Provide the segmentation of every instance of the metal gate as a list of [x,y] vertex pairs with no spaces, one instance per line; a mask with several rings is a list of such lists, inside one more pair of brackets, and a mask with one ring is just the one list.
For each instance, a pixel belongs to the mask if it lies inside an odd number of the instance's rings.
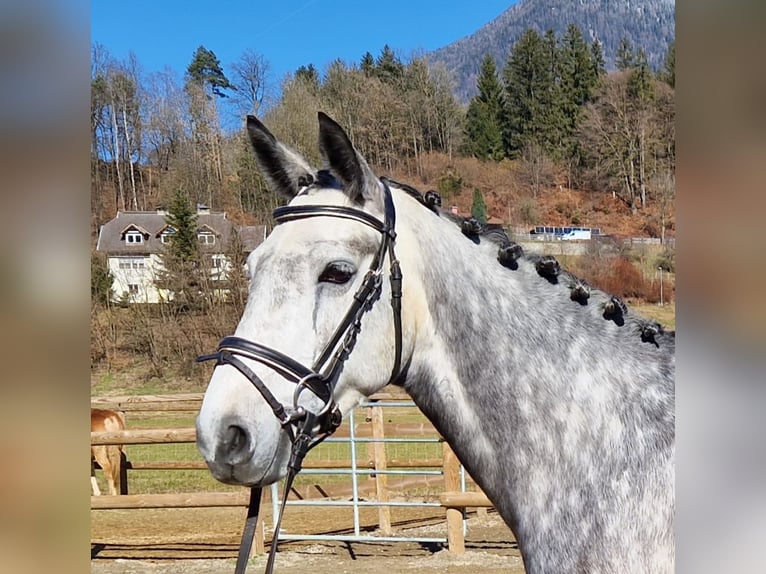
[[[443,507],[440,502],[413,501],[387,501],[375,500],[361,500],[359,494],[359,477],[372,474],[426,476],[431,475],[444,476],[444,470],[408,469],[399,468],[382,470],[359,466],[360,455],[358,447],[371,443],[443,443],[442,437],[411,437],[406,438],[392,437],[356,437],[355,426],[356,409],[348,413],[349,437],[330,437],[324,442],[348,443],[350,448],[350,467],[337,469],[307,468],[301,471],[306,475],[322,475],[333,474],[350,475],[352,491],[351,500],[287,500],[287,506],[351,507],[353,511],[353,534],[309,534],[291,533],[282,528],[278,534],[278,540],[324,540],[350,542],[414,542],[447,544],[447,537],[394,536],[363,534],[359,514],[361,507]],[[362,402],[358,408],[389,408],[396,407],[417,408],[412,400],[378,400]],[[282,483],[271,485],[272,519],[278,516]],[[460,465],[460,492],[466,492],[466,476],[464,468]],[[465,536],[465,516],[463,522],[463,533]],[[274,522],[270,527],[273,533]]]

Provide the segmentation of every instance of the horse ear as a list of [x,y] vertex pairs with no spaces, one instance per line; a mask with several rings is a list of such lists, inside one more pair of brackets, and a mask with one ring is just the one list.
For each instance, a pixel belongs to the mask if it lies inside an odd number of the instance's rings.
[[343,189],[350,199],[358,203],[373,202],[382,212],[383,208],[382,190],[378,179],[369,167],[365,160],[354,147],[342,127],[323,112],[319,112],[319,142],[320,152],[331,169],[340,180],[343,185]]
[[248,114],[246,123],[248,136],[253,147],[258,165],[271,190],[289,199],[297,195],[301,188],[313,182],[313,170],[302,156],[277,140],[269,130],[254,116]]

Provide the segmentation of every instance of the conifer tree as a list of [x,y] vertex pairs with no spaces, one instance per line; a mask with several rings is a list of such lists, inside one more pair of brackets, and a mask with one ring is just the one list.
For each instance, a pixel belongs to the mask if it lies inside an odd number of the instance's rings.
[[634,120],[634,136],[637,158],[636,163],[638,168],[635,174],[636,185],[639,191],[642,209],[646,207],[647,197],[647,188],[649,173],[650,150],[653,145],[650,141],[655,111],[654,101],[656,94],[655,78],[649,67],[645,52],[640,48],[634,58],[634,67],[631,72],[628,80],[627,91]]
[[543,115],[540,119],[541,140],[548,151],[554,155],[559,155],[562,145],[562,140],[565,133],[564,125],[565,121],[562,107],[563,103],[561,89],[561,53],[559,49],[557,37],[550,28],[543,36],[543,48],[545,65],[543,79],[545,87],[541,104]]
[[233,89],[233,86],[225,75],[223,71],[219,60],[213,51],[207,49],[202,45],[197,48],[194,54],[192,61],[187,69],[187,73],[190,80],[200,86],[209,86],[213,94],[220,97],[226,97],[226,95],[222,90],[229,89]]
[[606,75],[605,62],[602,45],[600,41],[596,39],[591,44],[590,49],[592,72],[593,76],[597,79],[597,88],[600,87],[603,77]]
[[504,155],[501,124],[502,116],[502,87],[497,76],[496,66],[491,54],[486,54],[483,60],[477,82],[478,94],[470,102],[466,116],[466,152],[481,159],[501,160]]
[[594,62],[591,50],[578,27],[570,24],[561,42],[560,59],[560,94],[562,125],[563,155],[571,164],[576,154],[574,136],[579,126],[584,106],[595,98],[599,83],[599,64]]
[[675,40],[670,42],[663,64],[663,68],[660,74],[660,79],[666,83],[672,88],[675,88]]
[[557,101],[554,71],[555,67],[550,61],[551,54],[550,35],[546,41],[533,29],[528,29],[514,46],[503,72],[505,88],[505,99],[503,129],[506,153],[509,157],[517,157],[528,142],[537,142],[548,152],[558,144],[556,103]]
[[561,42],[561,79],[562,95],[566,114],[571,118],[575,109],[580,107],[594,98],[598,80],[598,63],[594,63],[592,53],[579,28],[574,25],[570,25]]
[[313,64],[309,64],[301,66],[296,70],[295,75],[296,80],[304,83],[304,85],[310,88],[314,91],[318,91],[320,82],[319,77],[319,73]]
[[487,206],[480,189],[476,188],[474,190],[471,211],[471,215],[483,225],[486,224],[488,217]]
[[175,307],[190,309],[198,309],[202,301],[204,278],[202,274],[206,271],[201,264],[200,250],[197,235],[197,216],[191,205],[188,195],[178,189],[171,200],[165,222],[170,227],[169,240],[162,255],[162,268],[157,281],[158,287],[166,290]]
[[113,293],[113,277],[108,268],[106,258],[94,252],[91,256],[91,302],[107,306],[112,299]]
[[639,105],[644,106],[654,99],[655,91],[654,78],[651,70],[649,66],[645,52],[640,48],[634,58],[634,67],[630,74],[628,84],[628,95]]
[[360,65],[361,70],[362,70],[367,78],[373,75],[375,71],[375,60],[372,54],[368,50],[364,55],[361,60]]
[[629,40],[625,37],[622,37],[620,41],[616,55],[616,65],[619,71],[623,71],[634,67],[635,63],[635,55],[633,47]]
[[189,190],[195,198],[204,201],[211,207],[220,196],[224,177],[224,166],[222,145],[223,139],[221,132],[216,99],[228,97],[224,90],[235,89],[223,72],[215,53],[201,45],[196,50],[186,72],[185,90],[188,97],[189,107],[190,125],[194,140],[196,157],[191,171],[198,171],[190,176]]
[[387,43],[383,48],[376,61],[375,71],[380,80],[389,84],[395,84],[401,79],[404,73],[404,65]]
[[171,201],[166,219],[166,223],[174,230],[169,244],[172,248],[168,251],[172,256],[184,262],[190,262],[196,259],[199,251],[196,226],[197,222],[197,215],[191,207],[191,203],[187,195],[182,190],[177,190]]

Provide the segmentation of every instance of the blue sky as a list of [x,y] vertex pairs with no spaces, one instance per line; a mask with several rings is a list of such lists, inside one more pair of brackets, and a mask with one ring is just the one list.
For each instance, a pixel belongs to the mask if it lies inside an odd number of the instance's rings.
[[225,69],[248,48],[262,54],[269,64],[273,81],[276,85],[284,75],[312,62],[320,72],[334,59],[357,62],[367,50],[376,57],[386,43],[405,59],[415,51],[432,51],[468,35],[500,14],[517,0],[398,0],[376,1],[352,0],[272,0],[265,2],[234,0],[220,0],[214,3],[191,0],[134,0],[130,1],[94,0],[91,4],[91,40],[105,46],[114,57],[123,59],[133,50],[145,73],[159,71],[168,66],[180,74],[184,72],[198,46],[202,45],[216,53]]

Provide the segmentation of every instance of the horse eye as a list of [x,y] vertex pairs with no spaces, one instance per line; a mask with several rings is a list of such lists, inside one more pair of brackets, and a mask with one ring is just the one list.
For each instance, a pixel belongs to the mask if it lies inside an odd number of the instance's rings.
[[356,271],[356,270],[350,263],[339,261],[330,263],[319,276],[319,282],[339,284],[345,284],[350,280]]

